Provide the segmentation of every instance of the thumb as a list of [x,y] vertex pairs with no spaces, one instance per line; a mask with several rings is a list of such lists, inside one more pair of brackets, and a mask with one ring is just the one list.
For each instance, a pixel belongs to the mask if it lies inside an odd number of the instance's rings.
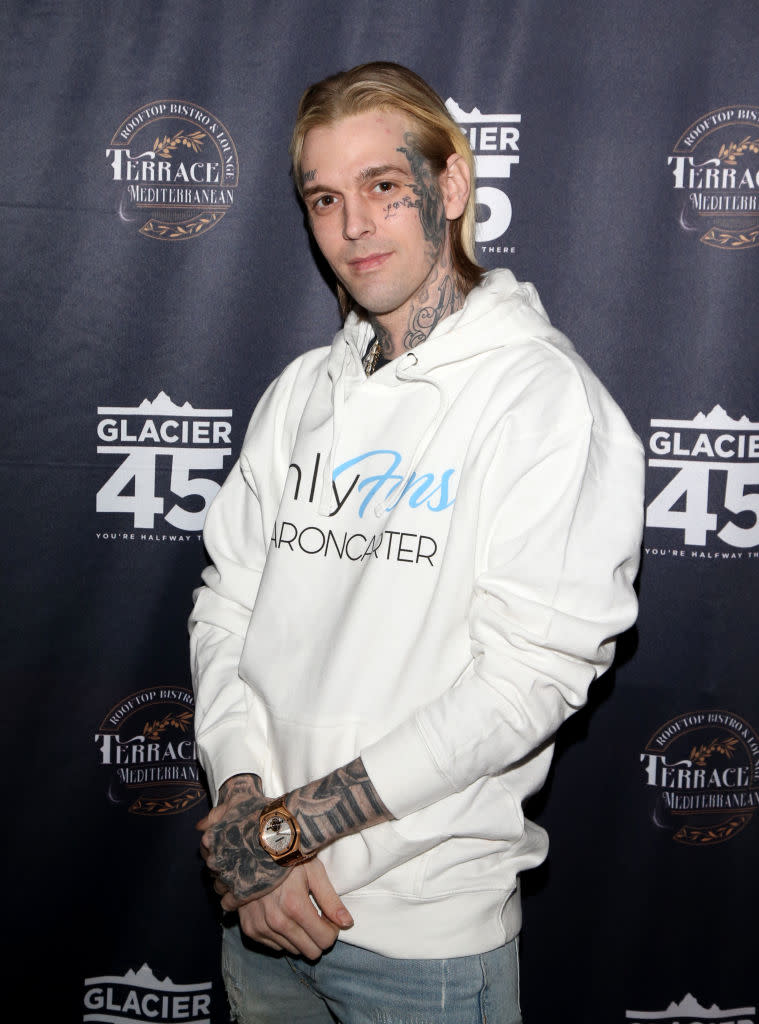
[[309,890],[323,915],[339,927],[347,930],[354,925],[354,920],[332,885],[322,864],[317,858],[304,864],[308,880]]
[[224,809],[220,804],[215,807],[211,808],[206,816],[201,820],[197,822],[195,828],[200,831],[205,831],[223,818],[224,814]]

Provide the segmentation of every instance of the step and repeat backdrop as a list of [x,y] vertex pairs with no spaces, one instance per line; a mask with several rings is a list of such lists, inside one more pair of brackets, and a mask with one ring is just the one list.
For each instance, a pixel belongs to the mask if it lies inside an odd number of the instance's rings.
[[14,0],[2,13],[2,284],[3,748],[5,771],[5,987],[20,1005],[13,1019],[48,1022],[226,1022],[229,1016],[218,967],[219,913],[197,852],[196,824],[209,805],[194,746],[186,621],[205,560],[201,531],[206,511],[240,448],[248,417],[267,383],[298,353],[329,341],[340,320],[328,277],[311,248],[289,174],[287,147],[298,98],[308,83],[364,60],[392,59],[416,69],[444,98],[477,154],[478,260],[535,283],[554,323],[566,332],[627,413],[647,452],[647,506],[638,626],[620,640],[617,664],[561,733],[549,784],[529,809],[553,838],[549,861],[523,880],[522,999],[527,1024],[758,1023],[759,718],[757,588],[759,581],[759,6],[752,0],[467,0],[387,1]]

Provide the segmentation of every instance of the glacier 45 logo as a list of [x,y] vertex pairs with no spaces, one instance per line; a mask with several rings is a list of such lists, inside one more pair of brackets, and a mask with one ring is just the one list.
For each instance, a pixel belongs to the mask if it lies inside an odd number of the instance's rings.
[[[759,558],[759,551],[746,551],[759,546],[759,424],[743,416],[737,420],[731,418],[719,405],[707,415],[700,413],[691,420],[652,420],[648,446],[649,483],[654,485],[655,495],[646,509],[647,542],[651,543],[652,531],[669,531],[660,547],[650,549],[654,553],[716,559],[747,556]],[[685,545],[690,551],[675,549],[675,545]]]
[[653,1024],[659,1022],[670,1024],[681,1022],[691,1024],[755,1024],[756,1006],[746,1006],[723,1010],[713,1003],[709,1008],[702,1006],[692,995],[687,994],[680,1003],[671,1002],[666,1008],[656,1011],[642,1011],[628,1010],[625,1016],[629,1024]]
[[[137,407],[98,407],[97,450],[100,461],[116,465],[97,493],[96,508],[98,513],[119,514],[130,518],[132,529],[153,531],[159,515],[170,527],[187,532],[202,531],[208,506],[220,488],[220,472],[231,451],[230,442],[232,409],[195,409],[187,402],[180,407],[162,392],[152,401],[145,400]],[[142,539],[155,539],[155,535],[141,534]],[[134,534],[123,534],[125,539],[136,539]]]
[[123,975],[109,975],[85,979],[82,1020],[94,1024],[118,1024],[122,1022],[145,1022],[149,1020],[161,1024],[180,1021],[186,1024],[210,1024],[212,983],[176,984],[168,976],[160,981],[146,963],[137,971],[129,970]]
[[[487,218],[477,221],[476,238],[478,243],[494,242],[506,233],[512,218],[512,205],[503,183],[511,178],[512,168],[520,163],[519,146],[521,114],[482,114],[476,106],[468,114],[450,97],[446,102],[449,113],[458,122],[469,141],[476,162],[477,184],[475,197],[479,209],[486,208],[488,212]],[[507,247],[481,245],[482,252],[503,251],[513,251]]]

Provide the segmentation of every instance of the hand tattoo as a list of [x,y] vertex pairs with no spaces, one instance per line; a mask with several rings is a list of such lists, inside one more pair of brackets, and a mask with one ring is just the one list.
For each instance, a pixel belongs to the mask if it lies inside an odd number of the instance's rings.
[[225,803],[233,796],[241,794],[254,794],[263,796],[262,784],[260,778],[256,775],[239,775],[233,776],[224,782],[220,788],[219,793],[219,803]]
[[[280,865],[259,845],[258,832],[260,813],[272,800],[262,794],[261,780],[252,774],[230,778],[220,789],[220,803],[228,803],[222,820],[205,831],[203,843],[208,850],[207,865],[238,901],[247,901],[264,895],[281,884],[290,869]],[[297,818],[301,831],[301,850],[308,854],[337,839],[391,818],[368,777],[360,757],[317,781],[294,790],[284,798],[288,810]]]
[[220,794],[224,803],[231,798],[236,801],[227,809],[223,820],[209,828],[204,835],[204,841],[209,851],[207,862],[209,868],[238,900],[248,900],[262,895],[278,886],[285,879],[289,869],[277,864],[260,845],[258,837],[258,823],[261,812],[270,801],[259,792],[252,791],[250,784],[244,787],[238,780],[246,777],[235,777],[223,786]]

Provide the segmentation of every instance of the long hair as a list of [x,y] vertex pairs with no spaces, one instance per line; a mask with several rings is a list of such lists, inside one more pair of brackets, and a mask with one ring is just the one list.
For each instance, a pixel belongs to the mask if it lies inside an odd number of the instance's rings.
[[[469,168],[471,185],[468,199],[461,217],[449,222],[451,254],[456,285],[464,296],[480,282],[484,272],[475,260],[475,161],[467,139],[439,96],[419,75],[401,65],[390,62],[371,62],[337,73],[308,87],[301,98],[290,146],[293,176],[298,191],[302,196],[303,185],[301,161],[305,137],[309,129],[326,126],[348,116],[375,110],[394,110],[407,115],[412,122],[419,149],[437,175],[445,169],[448,157],[455,152],[465,160]],[[354,307],[353,300],[338,281],[338,299],[344,316]]]

